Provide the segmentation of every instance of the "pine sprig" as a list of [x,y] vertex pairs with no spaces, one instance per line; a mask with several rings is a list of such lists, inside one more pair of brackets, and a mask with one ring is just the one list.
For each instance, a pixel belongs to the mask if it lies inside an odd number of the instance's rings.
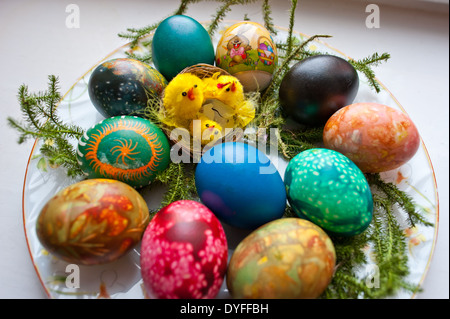
[[287,41],[286,56],[290,56],[292,52],[294,39],[293,33],[294,29],[295,17],[295,12],[297,5],[298,0],[291,0],[291,6],[289,20],[289,24]]
[[264,23],[265,28],[273,35],[276,36],[278,33],[274,26],[272,17],[271,16],[272,13],[270,3],[269,5],[269,0],[264,0],[262,6],[263,17]]
[[379,93],[381,89],[379,84],[375,77],[375,73],[372,68],[379,65],[384,62],[390,59],[390,54],[386,53],[382,53],[380,56],[377,52],[368,57],[358,60],[349,59],[348,62],[354,66],[354,68],[364,74],[368,81],[370,86],[378,93]]
[[287,159],[292,159],[296,155],[308,149],[315,148],[322,140],[323,131],[323,127],[311,127],[313,128],[308,128],[293,130],[285,129],[281,130],[280,135],[281,140],[279,142],[282,155]]
[[366,174],[366,178],[371,186],[373,186],[377,189],[382,192],[385,199],[388,200],[391,206],[397,204],[405,211],[407,215],[407,219],[411,227],[413,227],[418,223],[419,223],[425,226],[433,226],[433,224],[425,220],[423,216],[417,211],[417,207],[414,202],[412,198],[405,192],[400,190],[395,184],[387,182],[381,179],[380,174]]
[[131,49],[132,48],[136,47],[139,43],[140,40],[149,34],[153,31],[156,30],[159,25],[161,21],[156,23],[155,23],[142,28],[128,28],[126,33],[119,33],[118,36],[127,40],[131,40],[130,45]]
[[27,139],[42,139],[44,142],[40,149],[41,153],[48,161],[51,166],[56,166],[61,165],[66,168],[68,176],[74,177],[82,174],[76,159],[75,151],[69,140],[78,140],[83,134],[83,129],[75,125],[65,124],[57,115],[56,108],[61,98],[59,91],[59,79],[55,76],[51,74],[48,78],[49,82],[47,92],[30,93],[26,85],[20,85],[18,92],[18,99],[25,123],[8,117],[8,125],[19,132],[18,144],[24,143]]
[[234,5],[241,3],[242,2],[238,0],[235,0],[231,1],[225,1],[223,5],[219,7],[219,8],[216,13],[211,17],[213,18],[211,23],[208,28],[208,32],[212,37],[214,34],[217,30],[220,22],[223,20],[227,13],[231,11],[231,7]]
[[131,40],[130,47],[134,47],[138,45],[139,41],[148,35],[153,31],[156,30],[160,23],[166,18],[172,15],[180,15],[185,14],[187,10],[189,5],[193,3],[199,2],[199,0],[181,0],[178,8],[170,15],[153,24],[140,28],[127,28],[127,31],[123,33],[119,33],[118,36],[127,40]]
[[413,286],[405,281],[405,277],[409,274],[406,239],[396,217],[394,215],[392,203],[389,199],[375,195],[374,198],[374,214],[373,219],[369,233],[372,236],[371,241],[375,243],[374,247],[374,256],[379,272],[379,288],[372,292],[371,297],[374,298],[389,296],[397,292],[398,288],[412,288]]
[[182,162],[176,163],[171,162],[168,168],[162,172],[156,177],[155,181],[159,182],[167,186],[167,191],[166,191],[160,207],[161,208],[175,201],[179,200],[196,199],[195,175],[194,177],[195,170],[193,166]]
[[[406,241],[401,227],[393,212],[392,204],[389,199],[374,195],[374,216],[368,230],[357,236],[349,238],[332,238],[336,250],[337,260],[337,268],[331,283],[323,295],[326,298],[384,298],[394,295],[401,289],[414,292],[417,288],[405,280],[409,273]],[[356,269],[364,270],[372,269],[377,273],[363,276],[357,276]],[[371,254],[374,264],[367,263],[364,251],[371,247]],[[376,281],[376,285],[371,286],[366,283],[370,281]]]

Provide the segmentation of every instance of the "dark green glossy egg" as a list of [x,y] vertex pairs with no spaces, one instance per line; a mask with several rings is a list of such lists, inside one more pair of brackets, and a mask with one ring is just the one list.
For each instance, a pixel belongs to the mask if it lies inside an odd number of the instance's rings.
[[149,97],[160,95],[167,84],[166,80],[157,70],[150,66],[137,60],[125,58],[120,58],[107,61],[101,64],[93,71],[88,84],[88,90],[91,101],[97,110],[105,117],[109,117],[121,115],[135,115],[146,107]]
[[77,155],[77,161],[85,175],[89,178],[105,178],[118,180],[137,188],[150,184],[158,173],[166,169],[170,161],[170,146],[167,138],[159,128],[148,120],[142,118],[130,116],[121,116],[106,119],[88,129],[78,142]]
[[297,63],[288,71],[283,79],[279,89],[280,104],[285,115],[291,118],[301,124],[311,126],[317,126],[324,125],[329,118],[339,109],[352,103],[358,91],[359,85],[359,78],[357,72],[351,64],[345,60],[339,57],[330,55],[317,55],[305,59]]
[[204,27],[197,21],[190,17],[182,15],[174,15],[161,22],[154,34],[152,44],[152,55],[154,64],[157,70],[169,81],[185,68],[200,63],[204,63],[214,65],[215,57],[214,48],[210,36]]

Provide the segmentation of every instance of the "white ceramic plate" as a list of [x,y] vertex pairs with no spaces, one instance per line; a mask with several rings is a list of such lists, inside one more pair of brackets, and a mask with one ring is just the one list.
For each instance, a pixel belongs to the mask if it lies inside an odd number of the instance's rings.
[[[35,230],[36,221],[43,206],[55,193],[76,181],[66,177],[64,169],[48,167],[46,172],[38,168],[40,146],[43,141],[37,140],[34,145],[26,170],[23,191],[23,217],[24,229],[31,258],[39,278],[49,298],[145,298],[139,264],[139,246],[114,263],[96,266],[79,266],[80,288],[71,288],[65,281],[73,272],[66,263],[50,255],[43,247],[37,238]],[[410,275],[405,279],[419,289],[424,280],[430,264],[435,245],[438,226],[438,198],[433,168],[425,146],[423,142],[418,152],[408,163],[398,169],[382,174],[384,180],[397,184],[400,189],[405,190],[422,210],[427,220],[434,223],[434,227],[425,227],[420,225],[413,229],[405,227],[405,233],[407,237]],[[96,64],[82,76],[64,96],[58,108],[58,112],[64,120],[86,129],[103,119],[90,102],[87,86],[90,75]],[[355,102],[375,102],[387,105],[405,112],[401,105],[381,82],[382,91],[376,94],[360,75],[361,82]],[[151,209],[158,208],[164,190],[145,188],[141,192]],[[245,231],[238,231],[224,225],[228,240],[230,257],[234,247],[249,233]],[[313,41],[309,48],[348,58],[341,52],[320,41]],[[124,45],[107,56],[99,63],[113,58],[126,57],[125,52],[130,50],[129,45]],[[399,292],[395,298],[414,298],[417,292]],[[228,298],[229,294],[224,283],[217,298]],[[275,164],[283,177],[286,164],[283,160]],[[278,40],[287,35],[287,30],[279,28]],[[221,26],[222,30],[238,21],[225,21]],[[300,39],[307,39],[305,35],[295,32]],[[220,32],[216,32],[215,43],[219,40]],[[370,267],[361,272],[370,271]]]

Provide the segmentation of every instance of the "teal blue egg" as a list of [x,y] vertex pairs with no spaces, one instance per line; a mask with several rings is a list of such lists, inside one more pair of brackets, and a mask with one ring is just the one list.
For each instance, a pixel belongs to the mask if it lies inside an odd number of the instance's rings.
[[286,193],[283,181],[277,169],[265,154],[253,146],[239,142],[226,142],[215,146],[204,153],[196,169],[195,176],[195,182],[198,194],[202,202],[206,206],[222,221],[231,226],[246,229],[254,229],[268,222],[282,217],[286,207]]
[[152,42],[152,54],[153,62],[157,70],[169,81],[185,68],[199,63],[214,64],[215,58],[214,49],[211,38],[207,31],[199,22],[192,18],[184,15],[174,15],[161,22],[154,34]]
[[331,234],[343,236],[352,236],[362,233],[369,225],[372,219],[373,207],[373,199],[369,185],[362,171],[348,158],[340,153],[327,149],[317,148],[304,151],[295,156],[289,163],[286,169],[284,180],[286,187],[288,201],[293,209],[300,218],[308,219]]

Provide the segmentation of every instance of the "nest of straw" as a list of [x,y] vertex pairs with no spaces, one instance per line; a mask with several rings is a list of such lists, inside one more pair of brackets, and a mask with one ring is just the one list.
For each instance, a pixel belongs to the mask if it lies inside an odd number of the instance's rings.
[[[213,145],[209,144],[204,146],[198,143],[193,143],[193,138],[185,128],[178,128],[162,123],[161,128],[167,135],[173,144],[178,144],[181,149],[188,152],[192,158],[200,158],[202,154],[215,145],[227,141],[236,141],[241,139],[243,135],[243,130],[233,130],[224,135],[222,139],[218,139]],[[186,68],[181,71],[180,74],[185,73],[190,73],[202,79],[208,78],[212,77],[215,73],[220,72],[220,75],[231,75],[226,71],[218,67],[208,64],[200,63]],[[166,113],[164,107],[163,101],[164,97],[164,90],[161,95],[159,113],[160,111],[160,116],[164,117]]]

